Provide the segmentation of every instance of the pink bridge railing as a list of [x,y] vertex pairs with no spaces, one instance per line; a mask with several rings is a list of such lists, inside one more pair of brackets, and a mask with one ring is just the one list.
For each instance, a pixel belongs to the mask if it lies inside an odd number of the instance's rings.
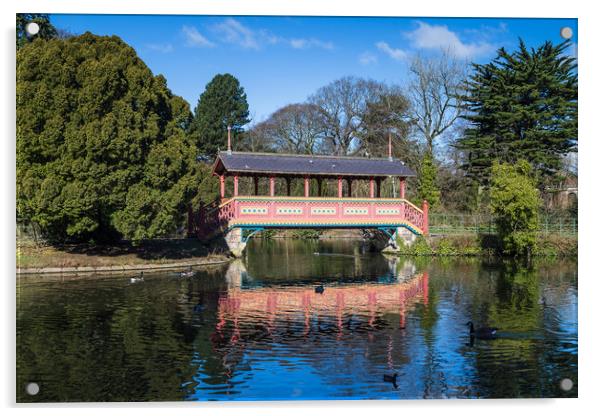
[[195,234],[201,238],[208,236],[217,230],[235,226],[244,227],[275,227],[284,228],[303,227],[307,228],[318,227],[340,228],[349,227],[365,228],[376,227],[396,227],[403,226],[418,234],[428,234],[428,207],[425,202],[422,210],[404,199],[362,198],[327,198],[239,196],[223,201],[220,205],[216,202],[203,206],[195,213],[189,211],[189,234]]

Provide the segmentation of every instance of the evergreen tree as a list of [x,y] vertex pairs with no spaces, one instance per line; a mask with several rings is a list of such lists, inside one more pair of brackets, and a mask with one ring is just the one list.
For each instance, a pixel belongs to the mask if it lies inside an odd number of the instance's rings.
[[437,181],[437,168],[434,162],[431,153],[426,151],[421,163],[418,180],[418,196],[420,202],[424,200],[428,202],[430,207],[434,208],[438,206],[440,202],[440,191],[437,186],[436,179]]
[[540,185],[558,172],[562,165],[562,157],[577,148],[577,76],[575,59],[565,54],[570,44],[569,40],[558,45],[546,42],[538,48],[529,50],[521,39],[517,52],[509,53],[503,48],[498,51],[498,56],[490,63],[484,65],[474,64],[474,73],[469,80],[466,95],[462,98],[467,104],[468,113],[465,117],[471,125],[456,145],[464,154],[466,158],[464,167],[470,176],[487,185],[494,160],[512,163],[524,158],[532,165],[539,179]]
[[505,254],[520,256],[530,256],[536,246],[536,234],[539,223],[539,211],[541,202],[535,181],[532,177],[532,168],[526,160],[519,160],[515,164],[494,162],[492,167],[491,194],[490,210],[495,219],[498,234],[502,242]]
[[[17,31],[16,38],[16,47],[19,49],[34,39],[38,38],[46,40],[54,38],[58,36],[58,33],[56,29],[51,23],[47,14],[25,14],[21,13],[16,15],[16,27]],[[28,23],[37,23],[39,26],[39,32],[34,35],[27,34],[26,28]]]
[[165,235],[183,224],[189,202],[197,194],[197,187],[203,176],[196,158],[197,150],[185,133],[191,118],[189,107],[183,99],[172,94],[162,76],[153,76],[150,70],[137,56],[134,50],[117,37],[98,36],[88,33],[64,40],[35,40],[17,52],[17,216],[20,221],[37,224],[48,238],[57,241],[104,241],[124,237],[135,241]]
[[250,122],[246,93],[236,78],[230,74],[218,74],[208,83],[205,90],[200,96],[190,128],[190,136],[195,140],[201,155],[212,157],[216,155],[218,149],[224,150],[227,145],[227,127],[231,125],[233,145],[243,133],[242,127]]

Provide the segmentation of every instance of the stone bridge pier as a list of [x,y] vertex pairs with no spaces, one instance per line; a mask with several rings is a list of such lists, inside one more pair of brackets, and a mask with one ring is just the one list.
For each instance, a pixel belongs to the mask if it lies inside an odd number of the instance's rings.
[[238,227],[228,230],[224,236],[224,238],[229,249],[233,256],[238,258],[242,257],[242,256],[247,244],[246,240],[243,239],[243,229]]

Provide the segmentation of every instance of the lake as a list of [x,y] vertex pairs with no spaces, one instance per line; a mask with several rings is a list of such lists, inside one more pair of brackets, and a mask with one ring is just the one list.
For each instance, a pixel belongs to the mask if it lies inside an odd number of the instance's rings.
[[[255,240],[250,241],[245,258],[220,267],[195,271],[194,276],[182,277],[174,272],[146,273],[143,281],[132,282],[129,276],[73,279],[17,277],[17,398],[18,402],[272,400],[577,397],[578,385],[577,261],[541,259],[530,265],[484,258],[396,258],[371,252],[359,242],[340,240]],[[499,327],[495,339],[482,340],[469,337],[468,320],[479,326]],[[38,395],[27,395],[25,385],[35,381],[40,387]],[[560,387],[562,379],[570,379],[574,384],[568,391]],[[324,287],[323,293],[315,293],[318,286]]]

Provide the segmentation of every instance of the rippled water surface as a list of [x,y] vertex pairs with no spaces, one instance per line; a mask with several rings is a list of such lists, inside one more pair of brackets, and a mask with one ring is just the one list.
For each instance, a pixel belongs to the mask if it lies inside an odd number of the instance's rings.
[[[131,282],[128,275],[95,279],[19,278],[17,289],[17,401],[89,401],[382,399],[529,397],[577,397],[577,263],[545,260],[532,265],[494,263],[483,259],[398,259],[367,252],[352,242],[265,241],[253,240],[245,259],[222,267],[197,272],[191,277],[179,277],[175,272],[146,275],[143,282]],[[470,340],[466,323],[500,327],[498,339]],[[38,382],[40,394],[29,397],[24,390],[28,382]],[[575,383],[572,389],[564,392],[558,384],[567,377]],[[398,373],[396,384],[384,380],[384,376]],[[314,293],[317,285],[324,285],[324,294]]]

